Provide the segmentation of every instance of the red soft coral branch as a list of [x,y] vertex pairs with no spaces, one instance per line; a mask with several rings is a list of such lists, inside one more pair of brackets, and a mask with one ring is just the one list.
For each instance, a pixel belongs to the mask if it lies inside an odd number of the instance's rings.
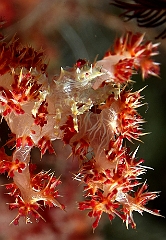
[[142,128],[144,121],[137,110],[143,105],[141,93],[143,89],[133,92],[129,85],[133,82],[132,75],[142,71],[142,77],[159,74],[159,65],[151,58],[158,53],[158,45],[144,40],[144,34],[128,32],[116,40],[112,51],[108,51],[102,60],[92,63],[81,58],[70,68],[61,68],[61,72],[50,81],[47,74],[42,51],[36,51],[30,47],[22,47],[17,40],[13,39],[7,44],[2,36],[0,46],[1,51],[0,62],[0,111],[16,140],[16,144],[11,157],[7,156],[1,149],[0,173],[6,173],[12,178],[14,182],[6,185],[10,196],[15,197],[15,203],[9,203],[10,210],[18,208],[18,214],[12,222],[18,226],[20,217],[24,217],[27,224],[31,221],[31,215],[37,222],[42,216],[37,212],[41,206],[58,207],[64,211],[65,207],[58,199],[60,194],[57,188],[61,181],[51,173],[42,171],[36,174],[32,173],[31,156],[32,147],[39,147],[42,157],[48,149],[51,154],[55,152],[51,142],[58,139],[70,145],[73,157],[79,160],[79,170],[74,174],[76,179],[84,184],[85,200],[79,203],[79,210],[89,210],[88,216],[96,219],[91,227],[96,228],[103,213],[107,213],[110,220],[118,216],[128,225],[136,226],[133,217],[133,210],[141,213],[145,211],[160,216],[158,211],[148,210],[145,206],[149,200],[152,200],[158,196],[158,192],[147,192],[145,184],[138,188],[141,183],[140,176],[146,172],[146,168],[142,164],[143,160],[135,157],[137,150],[132,154],[127,146],[127,139],[131,142],[138,140],[144,135]]

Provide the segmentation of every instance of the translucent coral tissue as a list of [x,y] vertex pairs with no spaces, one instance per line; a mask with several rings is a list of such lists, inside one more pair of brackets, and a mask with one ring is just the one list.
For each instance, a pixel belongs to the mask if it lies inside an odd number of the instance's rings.
[[[44,58],[43,52],[37,51],[30,47],[24,47],[20,45],[18,40],[12,39],[8,44],[2,35],[0,45],[0,111],[2,116],[6,121],[15,139],[15,145],[12,156],[8,156],[2,146],[0,157],[0,173],[6,173],[14,182],[6,185],[10,195],[16,200],[8,205],[10,210],[18,209],[18,213],[12,223],[18,225],[20,217],[24,217],[27,224],[35,220],[44,219],[38,211],[43,206],[58,207],[64,211],[63,197],[59,198],[61,194],[58,189],[60,183],[63,189],[63,182],[50,171],[42,171],[35,174],[31,162],[30,154],[33,147],[39,147],[42,156],[47,151],[54,153],[52,141],[58,139],[71,146],[72,153],[79,162],[78,169],[75,173],[75,179],[80,181],[84,186],[84,200],[77,205],[80,210],[89,210],[88,216],[94,218],[93,229],[97,227],[102,214],[106,213],[111,221],[117,215],[128,226],[135,228],[136,224],[133,218],[133,212],[137,210],[140,214],[144,211],[160,216],[159,211],[146,208],[147,202],[157,197],[159,192],[147,192],[147,183],[140,181],[140,176],[146,172],[146,167],[142,166],[143,160],[136,158],[137,149],[132,153],[127,146],[128,141],[138,140],[145,134],[142,130],[143,119],[137,110],[142,104],[141,90],[134,92],[130,88],[132,80],[132,75],[141,72],[143,78],[153,75],[158,77],[159,71],[159,64],[152,59],[154,55],[158,54],[157,45],[144,40],[144,34],[127,32],[124,36],[117,39],[114,45],[105,55],[103,59],[92,63],[84,59],[80,59],[70,68],[61,68],[61,74],[55,76],[52,81],[48,81],[47,67]],[[67,160],[64,164],[68,164]]]

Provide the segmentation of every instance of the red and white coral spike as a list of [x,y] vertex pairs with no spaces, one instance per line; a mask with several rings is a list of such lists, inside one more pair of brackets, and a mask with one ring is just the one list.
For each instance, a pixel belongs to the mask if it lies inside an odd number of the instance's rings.
[[9,203],[9,209],[12,210],[18,208],[18,215],[12,220],[10,224],[18,225],[20,217],[25,217],[25,221],[27,225],[27,223],[32,223],[30,217],[30,215],[35,218],[36,222],[38,222],[40,218],[44,220],[42,216],[39,214],[37,210],[39,209],[40,205],[37,203],[25,203],[21,197],[19,196],[15,199],[17,200],[13,203]]
[[89,209],[91,210],[88,214],[89,217],[94,217],[96,218],[93,224],[92,225],[94,231],[96,227],[97,227],[103,212],[104,212],[108,213],[109,219],[112,220],[115,216],[116,215],[120,215],[117,210],[119,208],[119,204],[118,202],[114,202],[114,195],[116,194],[116,190],[114,191],[110,194],[106,196],[103,195],[102,191],[98,190],[97,190],[95,194],[91,197],[91,200],[89,200],[79,203],[79,209],[82,210]]
[[22,173],[22,172],[26,166],[27,165],[23,162],[21,162],[17,159],[16,158],[13,162],[11,156],[7,156],[5,153],[4,149],[2,147],[0,150],[0,172],[1,174],[7,172],[9,177],[13,177],[14,176],[14,172],[17,171],[18,173]]
[[40,148],[42,156],[43,155],[44,155],[47,150],[48,150],[50,154],[54,153],[55,155],[55,152],[51,142],[50,139],[44,136],[38,141],[38,147]]
[[3,88],[5,87],[0,87],[0,96],[1,112],[2,112],[4,117],[11,113],[12,111],[16,114],[23,114],[25,113],[21,106],[21,104],[14,99],[11,92],[10,91],[10,90]]
[[[45,206],[54,207],[52,206],[58,207],[64,210],[64,205],[59,203],[60,202],[56,199],[59,195],[58,190],[55,189],[61,182],[60,180],[55,178],[54,175],[48,172],[41,172],[36,175],[32,175],[30,172],[29,167],[30,153],[31,147],[25,146],[26,147],[21,147],[14,152],[13,158],[13,162],[16,162],[15,158],[18,157],[20,162],[18,163],[23,164],[17,168],[13,168],[9,171],[9,175],[12,169],[12,176],[14,181],[14,185],[8,187],[8,189],[12,188],[12,192],[13,193],[9,194],[15,197],[15,203],[8,204],[10,209],[18,208],[19,212],[18,216],[12,221],[14,224],[18,224],[18,221],[21,216],[24,216],[26,219],[26,223],[30,222],[29,214],[30,215],[34,216],[37,221],[41,217],[37,211],[41,204]],[[20,168],[24,163],[24,169]]]
[[151,57],[158,54],[157,48],[160,43],[153,44],[148,41],[143,43],[144,35],[146,34],[135,33],[137,34],[132,34],[131,32],[127,32],[123,37],[117,39],[114,44],[113,51],[108,51],[102,60],[96,62],[96,66],[101,68],[101,72],[106,74],[96,80],[93,86],[94,90],[98,88],[105,82],[112,82],[117,83],[124,84],[130,81],[131,76],[136,73],[137,70],[141,70],[143,79],[151,75],[158,76],[159,72],[159,64],[153,61]]
[[28,72],[24,71],[26,70],[22,68],[19,75],[13,72],[14,77],[14,81],[12,85],[11,84],[12,90],[10,90],[10,91],[13,96],[13,100],[14,99],[21,103],[25,103],[34,99],[38,98],[39,94],[39,89],[41,88],[42,84],[40,83],[38,83],[37,78],[35,81],[35,76],[33,72],[31,74],[32,69]]
[[99,109],[109,109],[117,113],[117,119],[115,129],[116,129],[115,133],[117,136],[120,135],[126,138],[130,141],[132,141],[132,139],[139,140],[139,137],[146,134],[147,133],[142,133],[142,130],[141,125],[145,122],[142,118],[138,113],[136,109],[145,104],[140,102],[142,98],[143,100],[143,98],[140,94],[140,93],[143,89],[140,90],[135,92],[133,92],[122,90],[118,99],[116,101],[114,94],[111,94],[106,101],[107,102],[103,105],[99,106]]
[[29,71],[32,67],[33,68],[45,75],[45,71],[47,66],[44,60],[44,52],[39,50],[37,51],[31,47],[25,46],[21,46],[21,45],[18,40],[18,39],[13,38],[9,43],[5,42],[6,38],[1,35],[0,50],[1,54],[0,55],[0,67],[1,65],[0,72],[0,76],[4,75],[8,72],[11,72],[13,68],[14,70],[18,68],[25,68]]
[[[49,92],[48,82],[45,74],[43,74],[35,69],[28,70],[24,68],[16,69],[12,71],[12,74],[4,74],[0,79],[1,90],[0,93],[1,111],[7,121],[12,133],[16,134],[16,138],[20,143],[20,139],[31,138],[31,142],[35,144],[39,141],[41,137],[39,132],[41,132],[41,127],[47,124],[47,118],[48,112],[47,108],[48,104],[46,101],[46,97]],[[4,86],[4,82],[7,78],[6,86]],[[43,135],[47,132],[45,131]],[[52,126],[53,129],[53,123]]]
[[51,173],[51,175],[46,172],[40,172],[40,173],[34,176],[31,180],[31,189],[27,188],[27,195],[25,195],[25,192],[21,191],[19,196],[17,192],[17,195],[13,194],[16,198],[15,203],[9,203],[9,209],[12,210],[18,207],[19,211],[19,212],[17,216],[11,223],[18,225],[20,216],[21,217],[25,217],[26,223],[31,223],[31,221],[30,216],[34,217],[37,222],[41,217],[44,221],[44,218],[39,214],[37,210],[43,206],[55,207],[59,207],[63,210],[65,209],[65,205],[58,203],[60,202],[56,199],[59,195],[58,190],[56,190],[57,185],[61,183],[59,179],[56,179]]
[[[140,190],[135,191],[135,187],[139,185],[138,178],[141,174],[145,173],[146,169],[142,164],[141,166],[142,160],[136,161],[135,157],[135,153],[130,156],[127,150],[124,147],[124,152],[116,159],[117,167],[114,169],[103,169],[103,171],[99,171],[96,164],[95,159],[88,162],[84,164],[81,170],[80,175],[82,175],[82,181],[86,184],[85,188],[87,200],[79,203],[79,209],[81,210],[90,209],[88,216],[97,218],[93,224],[93,230],[97,227],[102,214],[104,212],[108,214],[110,221],[117,215],[125,222],[127,227],[129,223],[135,229],[136,225],[133,219],[132,212],[137,211],[142,214],[143,210],[144,211],[151,213],[155,215],[160,216],[159,211],[147,209],[145,206],[149,200],[153,200],[158,196],[158,192],[147,192],[142,194],[145,189],[144,184]],[[113,158],[112,161],[116,161]]]
[[30,136],[25,136],[25,135],[22,137],[20,137],[16,139],[16,148],[25,147],[26,146],[33,147],[34,146],[34,142],[32,140]]
[[154,209],[154,210],[147,208],[145,206],[149,200],[153,200],[157,197],[159,192],[150,192],[146,191],[148,186],[147,185],[145,182],[134,194],[134,196],[128,195],[127,202],[126,201],[123,205],[123,210],[122,208],[123,214],[122,218],[126,225],[127,229],[130,223],[132,228],[136,228],[136,224],[133,218],[133,211],[137,211],[138,212],[142,215],[142,214],[144,211],[154,215],[162,217],[162,215],[160,215],[159,210]]

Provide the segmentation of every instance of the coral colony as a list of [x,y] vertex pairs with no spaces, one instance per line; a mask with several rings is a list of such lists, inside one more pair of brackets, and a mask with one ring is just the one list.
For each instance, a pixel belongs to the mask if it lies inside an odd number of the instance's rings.
[[145,211],[160,216],[159,211],[146,208],[147,201],[155,199],[159,192],[148,192],[146,182],[140,182],[140,176],[146,172],[146,167],[142,165],[143,160],[136,159],[137,148],[132,154],[127,146],[128,140],[132,142],[139,139],[143,135],[142,128],[144,121],[136,109],[143,105],[142,101],[141,90],[134,92],[130,88],[132,81],[131,76],[141,71],[143,79],[151,75],[157,76],[159,72],[159,64],[153,61],[152,57],[158,53],[157,48],[159,44],[153,44],[149,41],[144,41],[144,34],[127,32],[125,35],[116,40],[112,49],[106,53],[103,59],[92,63],[84,59],[78,59],[72,68],[61,68],[61,72],[49,82],[46,70],[47,66],[43,52],[35,50],[31,47],[24,47],[14,38],[8,44],[2,34],[0,44],[0,109],[2,118],[5,119],[15,139],[15,146],[12,156],[8,156],[2,146],[0,157],[0,174],[5,173],[14,181],[5,185],[11,196],[15,198],[14,202],[9,204],[9,210],[18,209],[18,214],[12,222],[18,226],[20,217],[25,217],[26,223],[43,218],[38,212],[39,208],[43,206],[58,207],[64,211],[63,198],[59,198],[58,185],[62,184],[59,176],[44,171],[34,174],[34,167],[31,163],[30,156],[33,147],[38,147],[43,155],[47,152],[54,153],[52,141],[59,139],[71,146],[73,156],[79,160],[78,172],[74,173],[76,179],[84,185],[84,201],[78,203],[78,209],[83,210],[89,210],[88,216],[94,218],[93,229],[97,227],[103,212],[107,213],[110,221],[118,215],[127,226],[136,227],[133,217],[133,210],[141,213]]

